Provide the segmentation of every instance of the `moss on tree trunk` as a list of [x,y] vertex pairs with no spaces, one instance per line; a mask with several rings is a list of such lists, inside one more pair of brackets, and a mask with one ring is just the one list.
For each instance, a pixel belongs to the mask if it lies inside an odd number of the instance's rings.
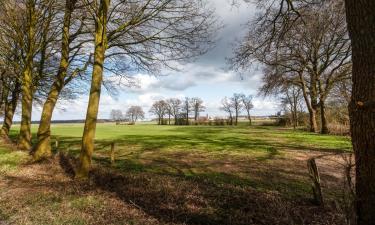
[[82,145],[80,155],[80,161],[79,166],[76,172],[76,178],[80,179],[84,179],[88,177],[89,171],[91,166],[91,162],[92,156],[94,149],[94,142],[96,127],[99,105],[103,75],[103,66],[105,58],[105,53],[107,45],[107,32],[106,28],[107,24],[107,15],[110,2],[109,0],[101,0],[100,5],[98,11],[98,18],[96,19],[95,30],[95,43],[94,62],[90,92],[85,124],[84,129],[82,140]]

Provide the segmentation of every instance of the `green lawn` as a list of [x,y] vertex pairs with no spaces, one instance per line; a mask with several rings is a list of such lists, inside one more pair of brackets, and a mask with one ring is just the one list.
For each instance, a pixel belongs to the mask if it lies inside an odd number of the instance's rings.
[[[94,156],[95,162],[105,166],[109,166],[109,143],[116,142],[116,163],[113,167],[124,173],[143,173],[175,176],[218,184],[230,184],[244,186],[249,186],[266,191],[277,191],[283,194],[295,196],[305,196],[309,194],[309,181],[306,174],[305,161],[294,158],[302,154],[305,159],[312,152],[316,154],[331,154],[350,151],[351,147],[349,139],[346,137],[314,134],[302,131],[295,131],[278,127],[266,126],[258,126],[250,127],[243,125],[237,127],[195,126],[160,126],[149,124],[142,124],[133,126],[109,124],[98,124],[96,135],[96,150]],[[83,124],[57,124],[52,127],[53,140],[59,139],[59,150],[74,155],[78,155],[80,148],[80,139],[83,128]],[[15,139],[17,132],[17,125],[12,129],[12,135]],[[37,127],[33,126],[34,133]]]
[[[312,192],[305,162],[309,157],[326,156],[317,160],[321,175],[324,195],[327,201],[339,200],[342,188],[340,154],[351,152],[350,140],[346,137],[315,134],[270,126],[257,126],[249,127],[244,124],[237,127],[195,126],[160,126],[149,124],[141,124],[133,126],[108,124],[98,124],[93,169],[89,182],[83,183],[71,179],[69,171],[79,153],[83,124],[59,124],[52,127],[53,141],[59,139],[58,151],[67,153],[70,157],[61,156],[47,162],[39,164],[30,163],[27,152],[11,151],[8,145],[0,144],[0,222],[7,221],[18,224],[59,224],[216,224],[299,224],[326,224],[342,224],[342,215],[335,208],[314,206],[311,202]],[[109,163],[109,145],[112,141],[116,143],[116,160],[114,166]],[[18,132],[18,126],[14,126],[10,136],[15,139]],[[37,126],[33,125],[34,135]]]

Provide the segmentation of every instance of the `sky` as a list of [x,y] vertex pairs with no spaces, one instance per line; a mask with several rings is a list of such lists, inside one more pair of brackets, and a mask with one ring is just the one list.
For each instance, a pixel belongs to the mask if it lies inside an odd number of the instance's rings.
[[[120,87],[120,93],[116,96],[111,96],[105,91],[103,91],[100,102],[99,115],[99,119],[109,119],[111,109],[119,109],[125,112],[127,108],[133,105],[140,105],[146,113],[146,118],[153,118],[148,112],[152,104],[156,100],[174,97],[199,97],[203,100],[207,110],[201,114],[212,116],[223,116],[226,114],[220,110],[220,103],[222,98],[231,96],[235,93],[242,93],[255,95],[254,104],[253,115],[270,115],[278,112],[278,105],[274,100],[257,96],[257,91],[261,83],[261,72],[254,68],[246,72],[240,74],[229,69],[226,59],[232,56],[233,45],[236,40],[240,40],[246,32],[245,24],[254,16],[255,10],[254,6],[247,4],[241,4],[236,7],[232,7],[229,0],[208,0],[211,5],[216,8],[216,14],[224,27],[218,31],[216,37],[217,41],[215,47],[206,54],[199,57],[193,62],[182,65],[180,71],[164,71],[162,76],[155,76],[147,74],[136,74],[135,77],[137,83],[137,87]],[[84,119],[85,117],[88,99],[88,95],[81,95],[77,99],[68,101],[63,100],[59,100],[57,107],[53,115],[53,120],[65,120]],[[33,111],[32,120],[40,120],[41,106],[36,106]]]

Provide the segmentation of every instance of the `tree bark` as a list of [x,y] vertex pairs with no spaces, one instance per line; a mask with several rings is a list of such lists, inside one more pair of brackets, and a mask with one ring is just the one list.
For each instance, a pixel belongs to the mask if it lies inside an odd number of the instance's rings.
[[247,110],[248,118],[250,127],[252,124],[252,122],[250,112],[251,111]]
[[12,96],[11,100],[6,102],[5,109],[4,120],[0,133],[0,135],[4,137],[8,137],[11,126],[12,126],[14,114],[16,109],[19,98],[20,90],[20,84],[16,79],[15,83],[14,90],[13,88]]
[[27,150],[31,150],[31,120],[33,97],[34,92],[33,81],[33,62],[35,46],[35,38],[36,32],[35,30],[36,26],[36,22],[35,1],[29,0],[27,3],[28,18],[28,22],[27,41],[28,47],[26,56],[25,65],[23,72],[22,85],[22,111],[20,131],[18,144],[20,149]]
[[326,117],[325,108],[325,100],[321,99],[320,102],[320,108],[321,124],[321,134],[328,134],[329,132],[328,125]]
[[[303,79],[302,74],[299,74],[300,81],[301,83],[301,87],[304,99],[309,113],[309,120],[310,128],[310,132],[317,132],[318,128],[316,118],[317,104],[316,100],[316,96],[312,91],[310,94],[310,97],[308,96],[307,89],[304,78]],[[311,96],[311,94],[312,92],[313,96]]]
[[69,32],[71,20],[71,16],[75,6],[76,0],[66,0],[65,12],[63,26],[62,42],[61,51],[61,58],[58,72],[55,79],[43,108],[41,116],[40,123],[37,134],[37,143],[33,150],[33,156],[34,160],[40,160],[44,158],[50,157],[52,153],[50,141],[50,134],[51,136],[50,128],[52,116],[56,103],[61,92],[64,87],[68,69],[69,63],[69,44],[70,32]]
[[356,170],[356,203],[357,225],[374,225],[375,221],[374,217],[375,213],[375,116],[375,106],[364,107],[367,103],[371,103],[375,102],[375,1],[371,0],[346,0],[346,7],[347,19],[350,36],[352,43],[352,55],[353,65],[352,80],[353,82],[351,103],[349,107],[350,115],[351,132],[354,154],[355,152]]
[[96,128],[97,118],[98,113],[102,82],[103,78],[103,66],[105,58],[105,53],[107,45],[107,17],[108,11],[110,4],[110,0],[100,0],[100,4],[98,13],[98,17],[95,21],[95,45],[94,62],[90,92],[85,124],[82,140],[82,145],[80,155],[80,161],[79,166],[76,172],[76,178],[80,179],[84,179],[88,177],[89,172],[91,165],[92,154],[94,150],[94,141]]

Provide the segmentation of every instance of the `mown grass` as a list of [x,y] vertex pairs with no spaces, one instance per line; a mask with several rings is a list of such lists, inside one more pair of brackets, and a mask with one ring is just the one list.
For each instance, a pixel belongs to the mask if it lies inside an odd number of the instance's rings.
[[[94,168],[89,182],[82,184],[71,179],[62,170],[63,164],[57,156],[48,163],[25,165],[23,171],[16,175],[18,167],[29,158],[27,153],[9,150],[7,146],[0,147],[0,175],[4,180],[0,188],[4,197],[0,197],[0,221],[12,221],[16,224],[60,224],[227,224],[287,224],[308,217],[308,221],[325,221],[329,218],[336,221],[337,211],[326,213],[327,209],[314,208],[310,201],[312,194],[306,166],[306,159],[311,156],[324,155],[333,155],[352,151],[350,141],[347,137],[314,134],[302,131],[269,126],[256,126],[250,127],[243,124],[237,127],[223,126],[159,126],[151,124],[141,124],[132,126],[109,124],[97,124],[96,147],[94,154]],[[75,162],[73,158],[79,155],[83,124],[58,124],[52,126],[52,140],[59,140],[58,151],[68,153],[67,161]],[[329,199],[337,198],[341,182],[330,172],[336,172],[335,168],[326,167],[331,171],[321,171],[325,197]],[[111,165],[109,159],[109,144],[116,142],[116,163]],[[11,132],[11,138],[16,139],[19,126],[14,126]],[[35,135],[37,126],[33,125],[32,131]]]
[[[264,191],[277,191],[291,197],[300,196],[305,196],[309,194],[310,186],[306,173],[305,164],[292,158],[293,152],[307,152],[314,151],[322,154],[346,152],[351,151],[350,140],[346,137],[314,134],[307,132],[268,126],[258,126],[250,127],[243,124],[237,127],[227,126],[159,126],[151,124],[142,124],[133,126],[109,124],[98,124],[96,136],[96,150],[94,156],[94,161],[102,165],[109,166],[109,143],[116,142],[116,162],[113,167],[124,173],[150,173],[174,176],[216,184],[230,184],[242,186],[249,186]],[[80,139],[83,129],[83,124],[57,124],[52,126],[53,139],[59,139],[59,150],[78,156],[80,148]],[[17,134],[17,126],[11,131],[14,138]],[[33,126],[34,133],[37,126]]]

